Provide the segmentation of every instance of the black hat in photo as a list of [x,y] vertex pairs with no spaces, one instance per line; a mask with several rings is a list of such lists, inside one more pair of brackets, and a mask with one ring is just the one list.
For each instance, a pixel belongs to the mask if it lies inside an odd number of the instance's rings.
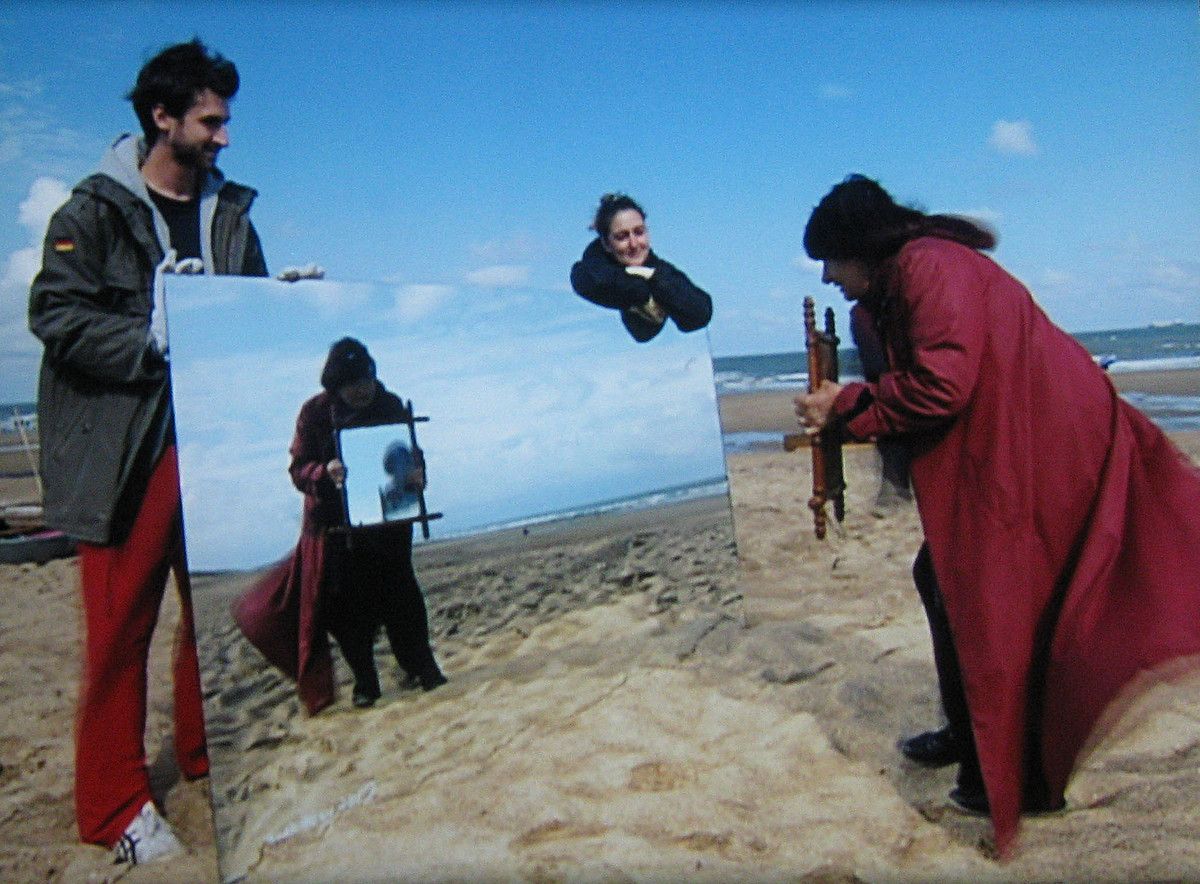
[[325,365],[322,371],[320,380],[322,387],[328,391],[333,392],[346,385],[367,378],[376,378],[376,366],[366,347],[358,340],[350,337],[346,337],[339,340],[332,345]]

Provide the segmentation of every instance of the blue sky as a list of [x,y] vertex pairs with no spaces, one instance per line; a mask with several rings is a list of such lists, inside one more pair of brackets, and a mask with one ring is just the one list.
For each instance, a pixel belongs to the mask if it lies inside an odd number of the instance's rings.
[[303,402],[320,391],[319,378],[331,342],[347,334],[362,339],[376,360],[380,381],[431,419],[417,430],[428,464],[427,506],[445,516],[431,525],[432,538],[474,533],[487,526],[689,484],[724,480],[725,472],[708,343],[703,332],[684,335],[669,328],[646,346],[633,343],[615,316],[578,299],[536,289],[509,288],[502,302],[476,286],[430,292],[422,287],[324,281],[292,284],[256,279],[177,277],[167,283],[175,406],[189,563],[198,570],[259,567],[281,557],[293,546],[299,533],[301,497],[286,473],[296,417]]
[[143,61],[166,44],[198,35],[237,63],[243,78],[222,170],[261,191],[253,213],[272,269],[316,260],[335,278],[456,290],[502,301],[515,286],[571,298],[566,275],[591,236],[586,227],[601,192],[625,189],[647,206],[653,246],[715,297],[712,348],[717,355],[798,349],[801,297],[838,305],[839,297],[802,253],[802,231],[813,204],[849,171],[873,175],[898,197],[932,210],[977,213],[999,229],[998,259],[1027,283],[1054,319],[1071,331],[1200,320],[1200,100],[1200,45],[1195,2],[482,3],[16,3],[0,13],[0,402],[33,397],[39,345],[24,330],[25,296],[47,214],[117,133],[137,126],[124,96]]

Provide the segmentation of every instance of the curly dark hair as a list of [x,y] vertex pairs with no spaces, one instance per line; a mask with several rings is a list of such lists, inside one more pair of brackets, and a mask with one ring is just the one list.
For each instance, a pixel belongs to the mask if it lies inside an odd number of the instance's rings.
[[976,222],[960,216],[941,214],[930,215],[914,207],[899,205],[879,183],[860,174],[851,174],[828,193],[812,211],[804,232],[804,248],[813,260],[861,260],[873,266],[893,255],[908,241],[923,236],[935,236],[956,241],[973,248],[987,250],[996,247],[996,235]]
[[595,213],[591,228],[603,238],[608,235],[611,223],[616,214],[627,209],[632,209],[636,211],[645,219],[647,215],[643,208],[631,197],[621,192],[605,193],[600,199],[599,205]]
[[209,89],[225,100],[232,99],[239,87],[239,75],[233,62],[210,50],[197,37],[188,42],[172,45],[162,50],[142,67],[133,88],[126,97],[131,101],[144,133],[147,145],[153,145],[159,134],[153,119],[153,109],[160,104],[171,117],[180,118],[192,107],[202,90]]

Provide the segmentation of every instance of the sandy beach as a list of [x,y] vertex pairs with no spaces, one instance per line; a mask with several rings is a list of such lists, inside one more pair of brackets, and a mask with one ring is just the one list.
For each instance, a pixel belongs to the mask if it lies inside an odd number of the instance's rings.
[[184,782],[175,764],[172,737],[170,662],[178,605],[175,587],[170,582],[151,650],[149,702],[146,745],[153,790],[189,851],[164,867],[113,866],[107,850],[77,843],[73,797],[73,725],[81,671],[82,616],[78,594],[77,560],[69,557],[40,565],[0,565],[0,702],[6,713],[0,717],[0,879],[13,882],[184,881],[213,880],[217,871],[208,780]]
[[[301,715],[292,690],[237,633],[224,612],[248,575],[206,575],[195,582],[222,877],[255,881],[406,880],[616,881],[1187,880],[1199,878],[1200,684],[1194,680],[1155,688],[1092,753],[1073,780],[1065,813],[1025,820],[1017,857],[1002,866],[991,857],[987,821],[950,809],[953,770],[927,771],[904,762],[893,747],[898,737],[939,723],[928,635],[909,572],[921,533],[912,507],[879,519],[870,513],[879,475],[871,446],[846,449],[847,519],[822,542],[812,535],[807,452],[760,449],[728,457],[740,577],[735,579],[725,499],[419,547],[416,562],[449,685],[428,694],[399,688],[382,634],[376,648],[385,698],[371,711],[350,708],[347,669],[338,659],[343,697],[313,719]],[[74,559],[39,566],[0,566],[0,684],[10,713],[0,725],[0,872],[6,880],[101,880],[115,871],[102,851],[73,843],[71,725],[78,678],[78,609]],[[148,748],[169,816],[195,848],[181,864],[120,871],[127,880],[206,880],[215,876],[206,784],[173,783],[165,673],[175,607],[167,605],[156,640]],[[793,430],[789,392],[722,398],[725,431],[775,433]],[[1171,377],[1112,375],[1123,389],[1169,392],[1196,379]],[[1200,433],[1172,433],[1177,444],[1200,463]]]
[[[696,644],[722,626],[743,622],[728,499],[719,497],[632,513],[587,517],[416,547],[413,561],[427,599],[435,651],[451,683],[431,694],[399,688],[396,665],[382,640],[376,648],[384,695],[378,707],[363,713],[349,706],[349,669],[336,657],[341,695],[334,707],[310,719],[300,713],[292,686],[266,665],[228,618],[229,603],[255,575],[215,575],[198,581],[195,595],[213,773],[216,821],[223,876],[285,880],[305,868],[316,880],[334,873],[356,879],[409,872],[396,845],[417,838],[444,839],[417,827],[403,834],[376,823],[384,843],[366,850],[362,860],[381,863],[369,869],[309,855],[304,847],[360,805],[375,818],[411,817],[414,788],[422,792],[418,800],[453,801],[439,777],[484,776],[483,763],[536,735],[541,718],[566,715],[597,690],[595,678],[607,684],[638,651],[640,632],[674,633],[678,645]],[[507,787],[484,780],[466,786],[482,800]],[[440,810],[424,822],[435,829],[460,825]],[[471,837],[454,848],[463,851],[459,874],[470,868]],[[616,624],[595,612],[624,612]],[[296,858],[297,870],[276,865],[286,857]]]

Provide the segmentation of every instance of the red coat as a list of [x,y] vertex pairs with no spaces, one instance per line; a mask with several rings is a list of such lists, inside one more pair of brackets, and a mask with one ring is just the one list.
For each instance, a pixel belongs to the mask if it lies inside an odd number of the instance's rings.
[[856,439],[903,434],[915,444],[911,475],[920,515],[953,633],[999,849],[1006,853],[1015,838],[1023,794],[1042,794],[1057,804],[1080,752],[1099,718],[1134,676],[1200,651],[1200,472],[1142,415],[1124,402],[1081,344],[1052,324],[1022,285],[984,254],[949,240],[927,237],[906,244],[885,270],[885,295],[875,308],[893,368],[874,384],[848,383],[833,409]]
[[325,573],[326,530],[344,522],[341,494],[326,473],[326,464],[338,455],[333,435],[337,428],[397,423],[408,419],[409,413],[399,398],[379,385],[375,399],[365,410],[353,414],[332,394],[325,392],[312,397],[301,407],[290,452],[292,458],[289,470],[294,486],[305,495],[300,537],[292,555],[275,565],[233,604],[233,616],[244,635],[272,663],[297,683],[298,696],[310,716],[334,702],[335,692],[330,645],[321,620],[321,605],[337,592],[337,575]]

